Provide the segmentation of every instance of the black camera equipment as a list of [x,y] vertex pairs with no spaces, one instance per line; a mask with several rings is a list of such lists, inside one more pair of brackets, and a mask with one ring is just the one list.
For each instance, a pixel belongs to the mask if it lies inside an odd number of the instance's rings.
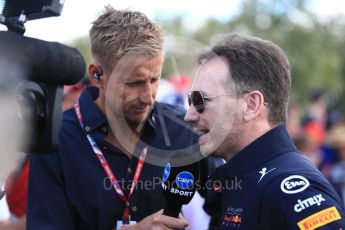
[[36,0],[32,1],[24,0],[0,0],[0,17],[0,23],[6,25],[8,29],[19,33],[24,34],[25,30],[24,23],[28,20],[32,20],[37,19],[54,16],[60,16],[63,6],[64,0]]
[[24,130],[28,135],[28,140],[25,140],[24,144],[18,147],[19,151],[32,153],[51,152],[56,149],[58,142],[58,135],[61,122],[61,105],[63,94],[63,85],[68,85],[75,84],[83,78],[85,73],[85,62],[78,50],[56,42],[49,42],[23,36],[25,29],[24,23],[28,20],[60,15],[62,10],[64,1],[60,0],[35,0],[31,1],[23,0],[12,0],[0,1],[0,23],[7,25],[8,31],[0,31],[0,88],[13,94],[13,99],[18,109],[18,118],[19,127],[25,127],[24,124],[29,125],[28,130]]

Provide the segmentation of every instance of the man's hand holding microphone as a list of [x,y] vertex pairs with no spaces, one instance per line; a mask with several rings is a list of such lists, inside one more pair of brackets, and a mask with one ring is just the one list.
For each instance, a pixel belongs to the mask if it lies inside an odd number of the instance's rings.
[[187,221],[183,218],[182,214],[179,214],[178,218],[163,215],[163,210],[160,210],[160,211],[149,216],[143,219],[143,220],[136,224],[132,225],[126,225],[122,226],[120,230],[145,230],[156,229],[154,230],[161,229],[172,229],[176,230],[181,229],[188,227],[188,225]]
[[172,159],[166,166],[163,174],[162,183],[162,191],[165,198],[165,205],[164,209],[145,218],[135,225],[126,225],[121,228],[121,230],[161,229],[183,229],[188,227],[188,222],[185,220],[180,212],[183,204],[188,204],[192,199],[196,190],[196,185],[200,178],[200,163],[198,162],[184,166],[175,166],[175,165]]

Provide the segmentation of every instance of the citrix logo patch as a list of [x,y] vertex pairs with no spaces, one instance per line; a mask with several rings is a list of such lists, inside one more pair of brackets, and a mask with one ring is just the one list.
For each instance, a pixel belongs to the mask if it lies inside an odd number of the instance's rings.
[[320,206],[321,203],[326,200],[322,197],[322,194],[319,194],[301,201],[300,199],[297,200],[297,204],[295,204],[294,208],[295,212],[300,212],[307,208],[311,206],[316,205]]

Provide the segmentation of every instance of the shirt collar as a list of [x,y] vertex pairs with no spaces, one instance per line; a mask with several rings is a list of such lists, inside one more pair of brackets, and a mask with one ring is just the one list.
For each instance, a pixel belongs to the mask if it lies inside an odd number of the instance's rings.
[[[99,89],[93,86],[87,86],[83,91],[79,98],[79,102],[81,111],[83,118],[84,128],[88,127],[87,131],[91,133],[100,128],[108,126],[107,118],[103,115],[101,111],[98,107],[95,102],[99,95]],[[154,116],[156,110],[155,105],[149,116],[145,125],[145,132],[155,131],[156,126],[157,122]]]
[[91,86],[87,86],[83,91],[79,99],[80,108],[83,119],[84,128],[85,128],[87,132],[94,132],[96,129],[107,126],[107,120],[106,118],[98,107],[95,102],[99,95],[99,90],[95,87]]
[[297,151],[297,150],[287,132],[285,125],[279,125],[266,133],[257,139],[242,150],[231,159],[224,165],[226,172],[226,176],[238,176],[249,170],[256,168],[274,158],[285,153]]

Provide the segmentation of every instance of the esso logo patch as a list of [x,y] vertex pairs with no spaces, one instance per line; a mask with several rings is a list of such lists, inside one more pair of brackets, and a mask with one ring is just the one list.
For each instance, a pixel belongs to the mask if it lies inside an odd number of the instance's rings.
[[281,189],[284,193],[291,194],[298,193],[305,190],[310,184],[308,180],[304,177],[299,175],[293,175],[284,179],[281,183]]
[[167,164],[164,170],[162,179],[164,180],[162,181],[166,181],[168,178],[170,174],[171,168],[170,163],[167,163]]
[[194,179],[193,175],[190,172],[184,171],[180,173],[176,176],[176,183],[179,188],[183,189],[187,189],[193,186]]

